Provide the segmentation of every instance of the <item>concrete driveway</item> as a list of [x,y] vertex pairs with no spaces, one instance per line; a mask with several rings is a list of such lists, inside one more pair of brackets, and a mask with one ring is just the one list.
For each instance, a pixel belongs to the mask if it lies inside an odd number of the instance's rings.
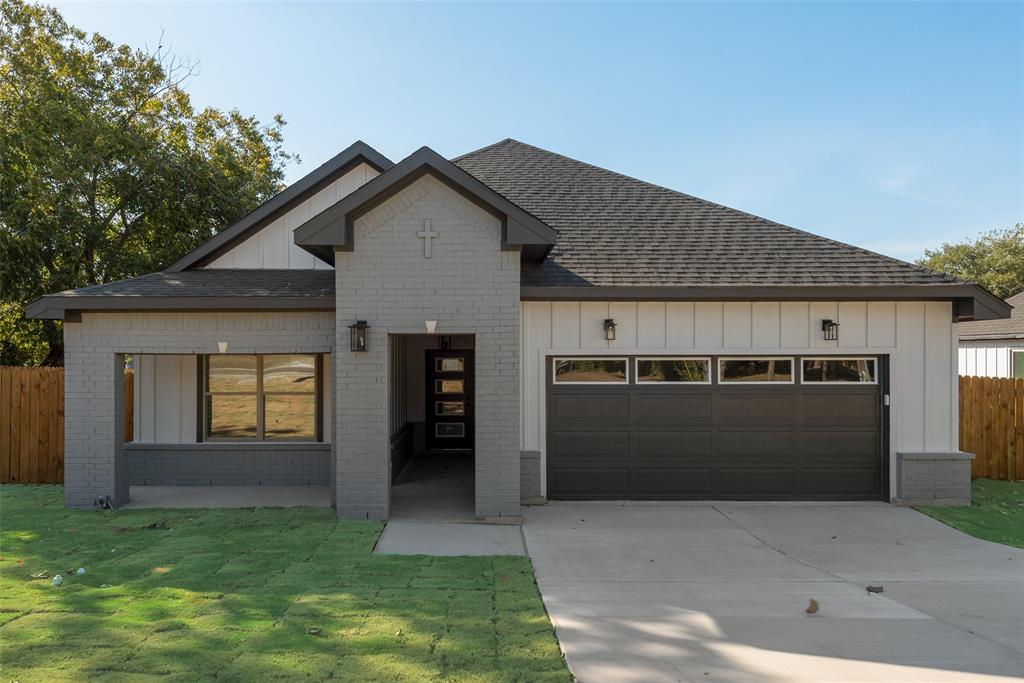
[[[960,681],[1015,680],[1024,675],[1024,551],[974,539],[912,510],[880,504],[555,504],[527,509],[523,531],[541,591],[572,672],[584,683],[699,681]],[[820,605],[816,615],[804,612],[813,598]],[[884,594],[867,593],[866,586],[884,586]]]

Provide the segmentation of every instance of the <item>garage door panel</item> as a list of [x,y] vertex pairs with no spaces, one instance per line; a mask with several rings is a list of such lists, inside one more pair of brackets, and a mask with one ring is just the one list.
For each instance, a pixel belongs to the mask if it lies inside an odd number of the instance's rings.
[[738,424],[776,421],[781,420],[792,420],[798,409],[798,398],[789,387],[771,387],[781,392],[776,394],[757,392],[729,391],[735,388],[720,388],[714,399],[714,422],[720,424],[733,422]]
[[752,467],[735,468],[729,467],[721,467],[716,470],[715,493],[719,495],[733,495],[743,497],[778,496],[791,496],[797,493],[797,471],[795,467],[756,468]]
[[582,422],[602,422],[611,419],[619,421],[628,420],[630,398],[628,393],[623,392],[607,393],[591,391],[577,394],[554,393],[550,402],[549,409],[552,418],[556,420]]
[[792,431],[758,431],[740,431],[720,432],[714,433],[713,444],[714,453],[716,457],[723,458],[756,461],[772,457],[783,457],[792,458],[797,451],[798,435]]
[[712,434],[706,431],[660,430],[637,430],[631,432],[631,452],[634,459],[657,458],[709,458],[712,454]]
[[814,391],[818,388],[808,388],[800,398],[800,415],[805,422],[824,420],[846,423],[852,421],[858,421],[873,425],[877,425],[879,408],[876,392],[866,393],[858,388],[851,388],[851,393],[844,393],[840,391]]
[[630,472],[628,467],[553,467],[549,473],[549,495],[561,499],[627,499],[630,494]]
[[709,466],[704,467],[638,467],[633,470],[633,497],[640,499],[664,500],[668,499],[705,498],[711,495],[713,490],[713,469]]
[[871,492],[876,490],[880,472],[877,467],[839,467],[832,466],[823,468],[803,467],[800,471],[800,488],[834,496],[848,496],[854,498],[863,498],[866,492]]
[[881,497],[884,450],[880,385],[738,385],[734,384],[684,385],[552,385],[548,386],[548,494],[550,498],[583,499],[877,499]]
[[821,458],[833,460],[847,458],[858,458],[873,464],[878,458],[878,433],[874,431],[843,431],[800,432],[798,454],[805,459]]
[[624,430],[615,431],[609,430],[561,430],[552,434],[553,447],[559,458],[568,459],[580,458],[587,459],[595,459],[609,457],[627,459],[629,454],[629,432]]
[[639,387],[633,396],[631,415],[635,424],[654,424],[667,422],[673,424],[709,424],[712,416],[712,398],[706,391],[699,394],[688,392],[667,392],[661,389],[652,392],[646,387]]

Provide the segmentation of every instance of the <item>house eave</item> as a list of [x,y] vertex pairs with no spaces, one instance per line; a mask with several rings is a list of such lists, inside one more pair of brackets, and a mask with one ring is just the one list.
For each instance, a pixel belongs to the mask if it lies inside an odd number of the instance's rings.
[[948,285],[897,286],[853,285],[818,286],[814,285],[757,285],[699,286],[590,286],[542,287],[525,286],[521,288],[521,301],[802,301],[925,301],[942,300],[955,302],[954,315],[957,320],[984,320],[1008,318],[1012,309],[1009,305],[976,285]]
[[84,312],[188,312],[211,311],[326,311],[335,309],[335,297],[278,297],[256,296],[247,297],[231,296],[189,297],[159,296],[150,297],[140,296],[114,296],[96,297],[48,295],[31,302],[25,309],[25,318],[59,320],[68,320],[69,316],[73,318]]

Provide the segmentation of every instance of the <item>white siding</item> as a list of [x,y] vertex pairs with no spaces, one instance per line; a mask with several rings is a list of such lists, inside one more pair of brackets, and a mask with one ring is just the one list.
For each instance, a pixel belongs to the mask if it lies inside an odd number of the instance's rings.
[[155,443],[195,443],[197,427],[197,356],[187,355],[142,354],[134,356],[135,383],[134,392],[134,438],[136,442]]
[[309,198],[209,264],[206,268],[285,269],[331,269],[329,265],[294,244],[292,232],[313,216],[325,210],[376,176],[378,172],[367,164],[361,164],[336,180]]
[[[176,354],[136,354],[134,358],[134,399],[133,410],[134,440],[141,443],[196,443],[199,392],[197,367],[198,357],[194,355]],[[323,378],[321,397],[323,404],[323,434],[325,443],[331,441],[331,355],[324,353]]]
[[967,375],[1006,378],[1011,377],[1012,365],[1011,352],[1016,351],[1024,351],[1024,340],[1017,342],[999,341],[983,342],[963,341],[959,343],[958,357],[959,375]]
[[[891,481],[895,486],[895,452],[955,450],[958,446],[956,414],[955,349],[951,305],[946,302],[672,302],[668,303],[522,302],[522,358],[521,449],[545,452],[544,356],[566,352],[654,354],[833,353],[889,355],[891,366]],[[838,341],[824,341],[820,321],[827,317],[840,323]],[[601,323],[605,317],[613,317],[619,325],[616,342],[605,342]],[[542,459],[542,480],[546,478]]]

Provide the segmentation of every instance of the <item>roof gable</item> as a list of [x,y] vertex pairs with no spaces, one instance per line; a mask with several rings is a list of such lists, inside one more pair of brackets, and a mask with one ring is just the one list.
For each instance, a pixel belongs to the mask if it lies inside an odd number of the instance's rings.
[[395,164],[362,141],[358,141],[341,152],[252,211],[248,214],[166,268],[165,272],[179,272],[187,269],[209,264],[228,251],[241,243],[297,205],[314,195],[335,180],[364,163],[383,173]]
[[957,327],[959,339],[963,341],[975,341],[1013,339],[1024,341],[1024,291],[1008,298],[1005,302],[1013,307],[1009,318],[994,320],[980,320],[962,323]]
[[297,228],[294,233],[295,243],[332,264],[334,250],[350,251],[354,249],[354,220],[400,191],[425,174],[430,174],[453,189],[502,219],[502,244],[505,249],[521,249],[529,257],[541,259],[547,254],[557,237],[557,231],[427,147],[422,148]]

